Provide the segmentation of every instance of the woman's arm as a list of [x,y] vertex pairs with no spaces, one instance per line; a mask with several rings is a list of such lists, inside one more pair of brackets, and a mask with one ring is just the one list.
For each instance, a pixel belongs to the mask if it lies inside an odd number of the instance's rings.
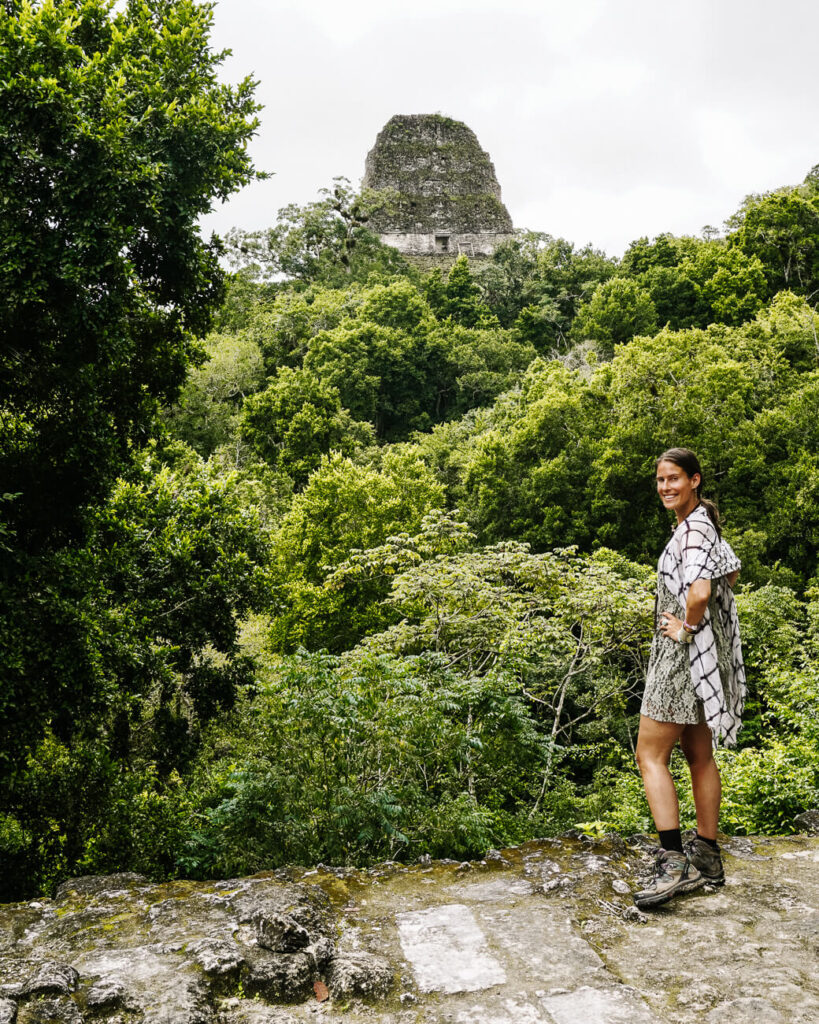
[[[689,626],[697,626],[703,618],[710,599],[711,591],[711,579],[701,578],[694,581],[689,588],[686,604],[685,619]],[[664,635],[676,640],[679,633],[683,626],[683,621],[666,611],[661,617],[661,631]]]
[[727,574],[726,578],[730,587],[733,589],[739,575],[739,570],[735,570]]
[[711,579],[701,578],[694,581],[689,588],[686,605],[686,622],[692,626],[697,626],[705,614],[711,595]]

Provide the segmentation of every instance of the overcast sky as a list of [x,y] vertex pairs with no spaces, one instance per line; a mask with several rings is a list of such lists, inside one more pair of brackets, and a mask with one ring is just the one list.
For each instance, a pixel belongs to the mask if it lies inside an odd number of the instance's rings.
[[223,232],[233,225],[250,230],[271,225],[280,206],[308,202],[338,174],[360,184],[366,156],[379,130],[394,113],[440,113],[467,123],[491,157],[514,225],[597,245],[618,256],[633,238],[663,232],[698,233],[705,224],[721,225],[746,194],[800,181],[819,158],[816,47],[819,36],[819,4],[814,0],[675,0],[364,0],[220,0],[215,13],[214,46],[233,49],[222,76],[232,82],[252,72],[259,81],[257,96],[265,107],[252,149],[257,165],[275,176],[250,186],[205,220],[205,227]]

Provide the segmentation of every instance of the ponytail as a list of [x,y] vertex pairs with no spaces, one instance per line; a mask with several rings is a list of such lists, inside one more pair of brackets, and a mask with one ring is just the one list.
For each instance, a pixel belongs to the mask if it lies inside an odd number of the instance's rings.
[[671,448],[663,453],[656,461],[655,465],[662,461],[669,461],[680,467],[691,479],[697,473],[700,477],[700,484],[697,490],[697,497],[707,513],[720,539],[722,538],[721,519],[717,505],[712,500],[703,498],[701,494],[704,478],[700,463],[694,452],[685,448]]
[[700,497],[700,487],[697,491],[700,502],[705,509],[720,539],[722,538],[721,519],[719,510],[716,504],[711,500]]

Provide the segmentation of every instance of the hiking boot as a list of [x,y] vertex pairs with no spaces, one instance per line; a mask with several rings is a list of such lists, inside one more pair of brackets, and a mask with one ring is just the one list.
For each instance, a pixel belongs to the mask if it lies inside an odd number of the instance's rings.
[[684,849],[692,865],[700,872],[707,884],[717,887],[724,885],[725,880],[724,867],[719,849],[715,849],[697,835],[691,841],[685,844]]
[[705,879],[684,853],[660,849],[655,862],[652,882],[648,887],[634,894],[633,899],[638,908],[651,908],[664,904],[679,894],[691,891],[705,885]]

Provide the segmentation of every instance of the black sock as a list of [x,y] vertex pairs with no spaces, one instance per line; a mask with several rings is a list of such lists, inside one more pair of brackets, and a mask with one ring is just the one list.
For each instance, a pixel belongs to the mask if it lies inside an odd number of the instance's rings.
[[715,850],[720,850],[716,839],[711,839],[703,836],[697,832],[697,838],[708,844],[711,848]]
[[674,851],[682,853],[683,849],[680,828],[669,830],[658,830],[660,843],[661,847],[668,851]]

